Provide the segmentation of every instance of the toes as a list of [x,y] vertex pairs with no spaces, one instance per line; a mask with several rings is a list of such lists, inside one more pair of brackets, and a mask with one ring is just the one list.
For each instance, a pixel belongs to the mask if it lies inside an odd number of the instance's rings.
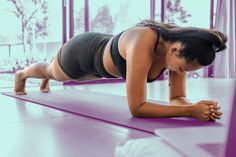
[[18,91],[14,93],[17,95],[26,95],[27,93],[23,91]]
[[50,92],[49,83],[49,79],[44,79],[44,81],[43,79],[40,87],[40,91],[43,93],[49,93]]
[[49,93],[50,91],[50,89],[41,89],[39,90],[43,93]]
[[26,94],[25,89],[25,83],[26,79],[23,78],[23,72],[20,70],[16,72],[15,75],[15,88],[14,90],[16,95],[24,95]]

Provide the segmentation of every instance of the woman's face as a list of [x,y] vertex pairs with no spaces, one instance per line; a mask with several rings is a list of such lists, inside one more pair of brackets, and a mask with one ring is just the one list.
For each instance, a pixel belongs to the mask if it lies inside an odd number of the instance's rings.
[[185,72],[198,70],[199,69],[203,67],[204,66],[199,65],[196,61],[189,63],[188,63],[184,57],[180,57],[179,54],[179,49],[175,47],[171,48],[170,49],[166,56],[166,68],[172,71],[174,71],[179,74],[181,75],[185,74]]

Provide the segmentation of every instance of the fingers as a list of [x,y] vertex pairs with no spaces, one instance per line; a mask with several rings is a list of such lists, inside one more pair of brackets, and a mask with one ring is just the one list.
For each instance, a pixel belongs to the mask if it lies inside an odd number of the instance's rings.
[[212,107],[210,110],[211,114],[210,112],[209,119],[210,117],[209,121],[215,122],[217,119],[221,119],[221,117],[223,113],[220,111],[218,110],[221,108],[217,107]]
[[221,113],[219,103],[213,100],[207,101],[208,100],[203,100],[203,102],[211,106],[209,106],[210,113],[211,111],[210,119],[214,121],[217,119],[220,119],[222,115],[222,111]]
[[218,101],[216,104],[210,106],[210,112],[214,115],[218,116],[218,117],[222,115],[222,112],[220,110],[220,106],[218,105]]
[[218,119],[221,119],[222,114],[223,113],[217,110],[211,109],[210,112],[211,110],[210,119],[209,121],[211,121],[215,122],[217,118]]
[[211,114],[210,118],[214,121],[217,119],[221,119],[222,114],[223,114],[220,110],[220,108],[218,104],[218,102],[215,104],[210,106],[210,110]]
[[221,111],[213,109],[210,109],[210,112],[220,116],[223,114]]
[[203,100],[199,102],[209,105],[217,105],[219,103],[217,101],[213,100]]
[[210,117],[209,121],[215,122],[216,120],[214,116],[210,115]]
[[209,106],[209,109],[220,110],[220,106],[216,105],[213,105]]
[[211,116],[212,116],[216,119],[221,119],[221,115],[223,114],[217,114],[213,112],[212,111]]
[[212,109],[219,110],[220,108],[219,104],[220,103],[216,102],[214,103],[209,107]]
[[214,122],[219,119],[221,119],[222,113],[220,110],[220,108],[219,103],[213,100],[203,100],[197,103],[198,105],[199,103],[199,106],[204,108],[204,111],[200,117],[199,115],[199,119],[203,120],[204,121],[210,121]]

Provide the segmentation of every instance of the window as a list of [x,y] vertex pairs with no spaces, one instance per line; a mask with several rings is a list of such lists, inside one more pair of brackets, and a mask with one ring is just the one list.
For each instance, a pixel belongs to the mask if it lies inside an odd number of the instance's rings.
[[180,26],[192,26],[196,27],[209,28],[210,26],[210,0],[190,0],[192,1],[186,0],[166,0],[165,3],[165,22],[175,23],[176,24]]
[[114,34],[116,34],[130,27],[134,26],[140,21],[144,19],[150,18],[150,2],[145,0],[141,0],[137,2],[136,0],[124,0],[116,1],[98,0],[94,1],[90,0],[89,3],[89,7],[90,13],[89,17],[90,25],[90,31],[97,31],[105,33]]
[[75,20],[74,25],[74,35],[77,35],[82,33],[85,32],[85,24],[84,17],[85,11],[84,4],[84,0],[74,0],[74,22]]
[[157,22],[161,22],[161,0],[155,0],[155,19]]
[[0,72],[13,72],[19,69],[21,69],[37,61],[50,61],[52,57],[56,54],[61,46],[62,32],[61,4],[61,0],[56,0],[57,2],[48,0],[38,1],[32,1],[20,0],[18,1],[11,0],[7,1],[0,1],[0,20],[5,22],[1,22],[0,39]]

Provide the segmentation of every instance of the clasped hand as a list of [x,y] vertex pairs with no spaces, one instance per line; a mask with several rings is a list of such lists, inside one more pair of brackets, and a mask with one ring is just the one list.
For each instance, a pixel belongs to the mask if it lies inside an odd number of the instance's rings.
[[218,103],[218,102],[211,100],[203,100],[198,102],[192,105],[193,109],[191,113],[191,116],[199,120],[204,121],[215,121],[216,119],[220,119],[222,115],[222,112],[220,111],[220,107]]

